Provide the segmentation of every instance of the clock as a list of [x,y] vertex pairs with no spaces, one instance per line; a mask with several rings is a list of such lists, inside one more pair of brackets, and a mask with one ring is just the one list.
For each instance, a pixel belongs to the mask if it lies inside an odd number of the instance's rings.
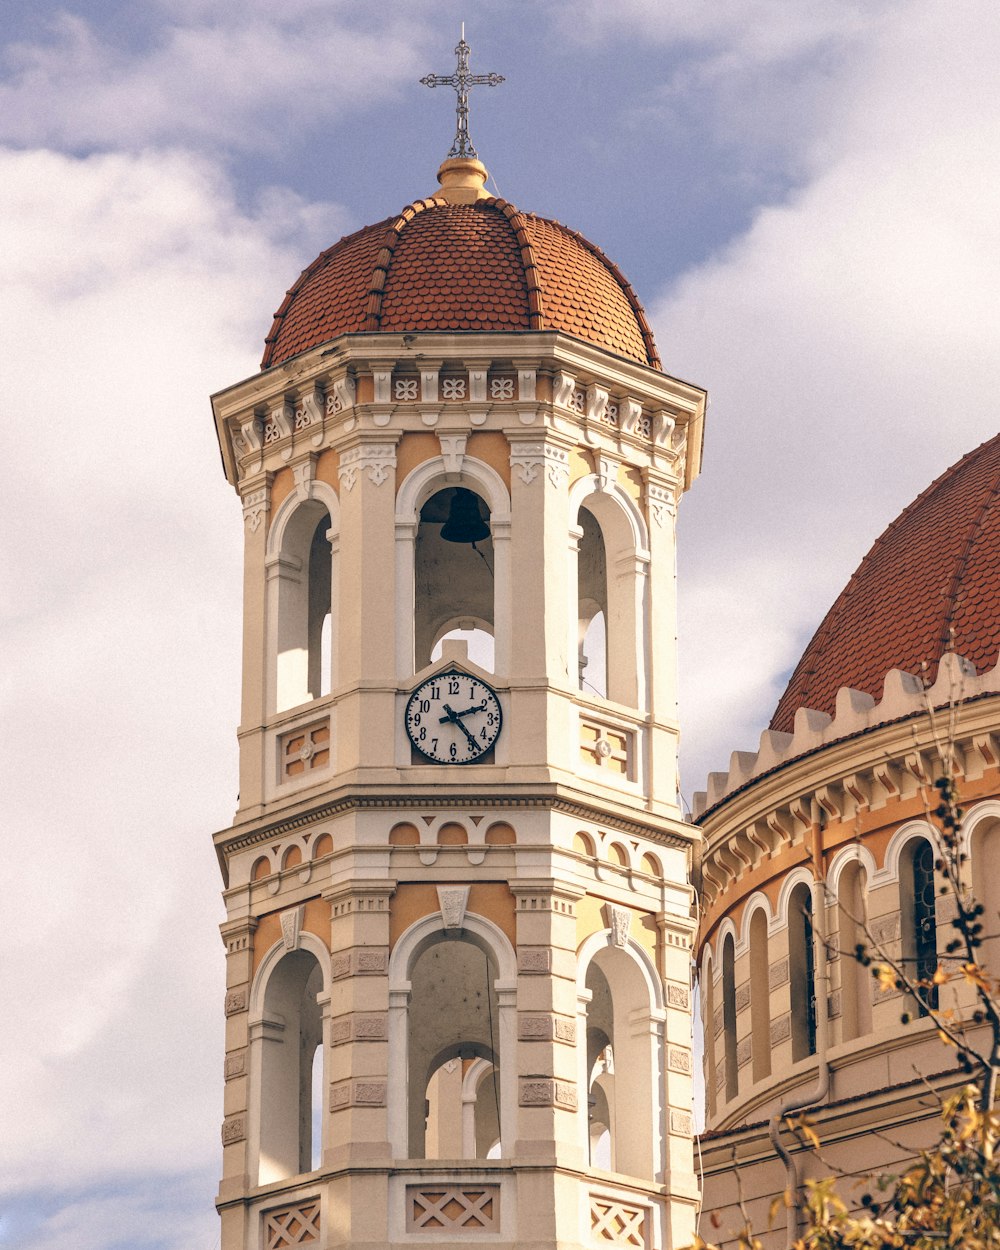
[[405,707],[405,726],[410,742],[417,751],[435,763],[467,764],[476,762],[492,748],[500,733],[502,718],[500,703],[494,690],[484,682],[456,669],[430,677],[414,690]]

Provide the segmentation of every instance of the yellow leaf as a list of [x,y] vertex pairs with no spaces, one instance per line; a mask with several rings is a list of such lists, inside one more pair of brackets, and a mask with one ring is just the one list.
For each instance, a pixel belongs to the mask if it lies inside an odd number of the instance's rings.
[[939,965],[934,974],[932,979],[932,983],[939,986],[947,983],[948,979],[948,975],[940,965]]

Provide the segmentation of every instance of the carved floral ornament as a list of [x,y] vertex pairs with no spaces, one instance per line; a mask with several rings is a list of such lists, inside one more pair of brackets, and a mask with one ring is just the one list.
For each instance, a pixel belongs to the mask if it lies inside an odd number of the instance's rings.
[[360,473],[365,472],[373,485],[380,486],[388,479],[390,471],[395,469],[396,459],[394,445],[387,443],[369,443],[354,447],[343,453],[340,459],[338,474],[342,486],[348,491],[352,490]]
[[510,458],[511,467],[517,474],[522,483],[529,485],[546,475],[552,486],[557,488],[567,483],[570,475],[569,454],[565,449],[546,443],[519,443],[514,445]]

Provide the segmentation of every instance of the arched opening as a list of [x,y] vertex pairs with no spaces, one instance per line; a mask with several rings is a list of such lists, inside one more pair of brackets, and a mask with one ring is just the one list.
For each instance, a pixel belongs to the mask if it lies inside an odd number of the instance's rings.
[[816,1005],[814,931],[811,892],[808,884],[801,882],[791,892],[788,905],[788,933],[792,1060],[797,1061],[816,1053]]
[[570,533],[576,559],[575,596],[573,651],[577,656],[576,683],[590,697],[603,697],[630,707],[644,707],[646,695],[646,564],[648,560],[644,523],[623,491],[598,489],[583,497],[575,489],[571,496],[574,511]]
[[580,508],[577,519],[580,530],[577,571],[578,589],[578,677],[580,690],[604,698],[608,697],[607,644],[608,584],[606,549],[600,524],[586,506]]
[[870,1032],[872,1026],[870,988],[870,979],[864,975],[865,970],[854,957],[855,948],[866,941],[863,928],[866,914],[867,875],[862,863],[855,861],[845,865],[838,881],[839,942],[840,956],[842,1041],[853,1040]]
[[[494,553],[488,504],[476,493],[466,488],[450,486],[433,493],[420,510],[414,554],[414,667],[417,672],[431,663],[436,650],[445,637],[469,636],[471,660],[493,671],[492,645],[495,626],[494,599]],[[479,660],[479,654],[490,663]]]
[[758,907],[751,917],[749,933],[750,961],[750,994],[752,1067],[754,1082],[767,1078],[771,1072],[770,1015],[769,961],[768,942],[768,915],[762,907]]
[[[493,953],[464,933],[462,937],[442,935],[423,948],[411,968],[408,1020],[409,1158],[465,1158],[470,1147],[478,1152],[488,1137],[487,1151],[500,1136],[499,1011],[496,988],[497,968]],[[472,1103],[473,1141],[469,1140],[464,1079],[472,1063],[484,1060],[493,1075],[489,1081],[478,1083]]]
[[981,920],[983,924],[982,943],[980,950],[981,963],[994,978],[1000,973],[1000,820],[989,819],[980,821],[973,830],[970,849],[973,893],[975,900],[983,906],[984,910]]
[[619,947],[601,947],[587,966],[585,984],[590,995],[586,1013],[586,1094],[588,1141],[591,1165],[653,1180],[658,1166],[659,1112],[654,1092],[660,1090],[660,1054],[650,1021],[650,1004],[648,986],[636,962]]
[[715,1002],[713,969],[710,961],[706,960],[702,965],[701,981],[703,988],[703,1015],[702,1019],[705,1057],[706,1115],[711,1119],[716,1115],[718,1102],[717,1089],[715,1031]]
[[329,693],[331,688],[333,651],[332,582],[333,553],[330,515],[320,502],[311,500],[300,505],[285,525],[279,555],[269,561],[269,574],[276,582],[275,710],[282,711]]
[[266,985],[261,1023],[260,1076],[259,1184],[264,1184],[309,1171],[318,1165],[321,1157],[323,1065],[322,1020],[318,997],[322,987],[322,972],[316,957],[302,949],[286,953],[271,972]]
[[722,958],[723,1032],[724,1036],[726,1100],[730,1101],[738,1095],[737,1033],[734,940],[732,934],[727,934],[723,941]]
[[914,838],[902,850],[899,869],[901,934],[903,966],[911,982],[925,982],[918,997],[913,997],[912,1006],[918,1015],[925,1016],[938,1007],[938,987],[931,982],[938,965],[934,868],[934,852],[931,844],[926,838]]

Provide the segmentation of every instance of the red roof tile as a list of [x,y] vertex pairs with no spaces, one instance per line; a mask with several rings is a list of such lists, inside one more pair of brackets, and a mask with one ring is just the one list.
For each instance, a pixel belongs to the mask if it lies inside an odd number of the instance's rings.
[[278,310],[265,344],[264,369],[345,333],[369,331],[499,331],[560,330],[657,369],[661,365],[645,315],[627,280],[599,249],[561,224],[523,213],[504,201],[491,198],[464,205],[424,199],[407,206],[397,217],[362,229],[323,252],[300,276]]
[[825,617],[802,656],[772,718],[771,729],[791,732],[796,709],[803,706],[833,714],[837,690],[844,685],[881,697],[884,676],[892,667],[919,674],[926,663],[926,677],[933,681],[941,655],[951,649],[973,662],[980,673],[996,665],[1000,648],[1000,434],[974,450],[934,481],[879,537]]

